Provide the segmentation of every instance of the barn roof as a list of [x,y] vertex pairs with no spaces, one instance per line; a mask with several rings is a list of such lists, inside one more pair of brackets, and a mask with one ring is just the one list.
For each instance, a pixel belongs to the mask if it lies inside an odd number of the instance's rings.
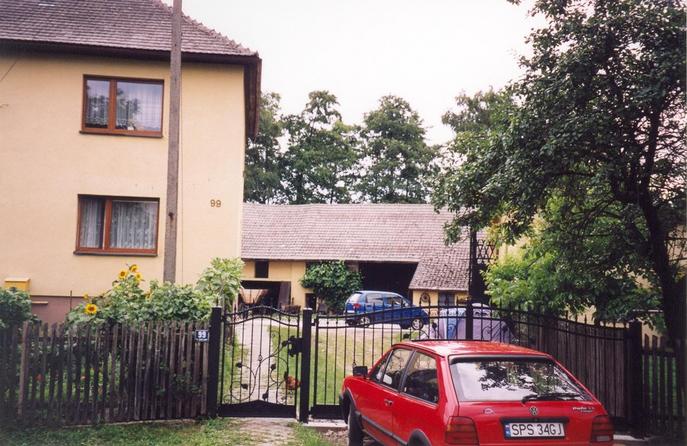
[[341,260],[348,261],[416,263],[417,267],[410,285],[411,289],[464,291],[468,287],[469,241],[465,240],[447,246],[445,242],[444,225],[453,218],[450,212],[435,212],[432,206],[427,204],[320,204],[298,205],[268,205],[245,203],[243,211],[242,257],[248,260],[295,260],[308,261]]

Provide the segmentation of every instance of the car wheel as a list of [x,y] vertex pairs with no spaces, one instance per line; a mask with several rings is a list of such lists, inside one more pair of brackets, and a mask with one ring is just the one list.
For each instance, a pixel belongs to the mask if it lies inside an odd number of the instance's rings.
[[370,317],[366,316],[364,316],[360,318],[358,322],[360,326],[366,327],[370,325],[371,324],[371,320]]
[[421,320],[423,319],[416,318],[412,321],[411,325],[414,330],[419,330],[423,328],[424,324],[425,323]]
[[355,415],[355,408],[351,405],[348,415],[348,446],[363,446],[363,439],[364,435],[362,430]]

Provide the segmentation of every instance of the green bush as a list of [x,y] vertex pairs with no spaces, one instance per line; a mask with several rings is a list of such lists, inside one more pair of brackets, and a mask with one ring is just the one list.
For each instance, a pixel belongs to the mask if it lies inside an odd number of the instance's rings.
[[31,301],[28,293],[15,288],[5,289],[0,287],[0,328],[4,328],[10,325],[20,324],[26,321],[34,319],[31,309]]
[[335,262],[325,262],[316,264],[308,268],[305,275],[300,282],[303,287],[312,289],[317,297],[324,299],[329,309],[337,311],[342,310],[345,301],[350,294],[358,290],[362,287],[362,277],[358,272],[350,271],[342,261]]
[[196,285],[183,285],[151,281],[149,291],[145,291],[141,285],[144,280],[135,264],[120,272],[111,289],[101,295],[93,297],[85,295],[84,302],[71,310],[67,316],[67,322],[74,324],[93,323],[113,323],[136,322],[156,320],[206,320],[209,316],[212,305],[218,302],[231,302],[238,295],[242,262],[237,259],[213,259],[211,266],[207,268]]
[[232,304],[238,296],[241,286],[241,282],[240,278],[244,264],[240,259],[231,259],[213,258],[209,267],[205,269],[197,283],[197,289],[204,295],[208,296],[213,299],[216,304],[224,306],[228,306]]

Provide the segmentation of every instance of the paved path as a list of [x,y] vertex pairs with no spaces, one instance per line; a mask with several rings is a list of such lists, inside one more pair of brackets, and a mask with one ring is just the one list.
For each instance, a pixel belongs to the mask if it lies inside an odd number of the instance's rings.
[[243,445],[235,445],[238,446],[286,446],[294,443],[293,428],[290,426],[295,420],[280,418],[242,418],[240,424],[239,431],[246,434],[251,439],[249,444]]
[[[243,391],[243,396],[249,400],[265,400],[272,403],[283,404],[292,404],[293,393],[286,393],[282,375],[286,368],[283,358],[286,354],[282,354],[282,361],[277,364],[279,356],[275,350],[282,347],[273,345],[272,329],[277,330],[285,326],[265,318],[258,317],[241,323],[236,331],[237,342],[245,347],[247,355],[243,361],[248,363],[241,370],[242,377],[241,382],[249,385],[249,391],[253,391],[249,398]],[[294,332],[289,334],[295,335],[295,328],[291,328]],[[266,392],[268,398],[262,398]],[[278,366],[274,371],[270,369]],[[281,341],[287,340],[283,337]]]

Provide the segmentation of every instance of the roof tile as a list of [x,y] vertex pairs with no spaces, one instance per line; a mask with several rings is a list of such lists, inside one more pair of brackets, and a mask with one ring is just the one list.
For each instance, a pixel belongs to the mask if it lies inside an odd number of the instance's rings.
[[299,205],[266,205],[245,203],[243,209],[242,258],[247,259],[295,260],[337,260],[379,262],[405,262],[418,264],[410,289],[467,290],[468,280],[469,243],[466,239],[450,246],[445,245],[444,225],[453,218],[450,212],[436,212],[431,205],[419,204],[321,204]]
[[[7,40],[68,44],[146,50],[169,51],[171,44],[171,7],[157,0],[0,0],[0,39]],[[182,30],[182,52],[189,53],[241,56],[254,56],[258,54],[215,31],[184,15]]]

